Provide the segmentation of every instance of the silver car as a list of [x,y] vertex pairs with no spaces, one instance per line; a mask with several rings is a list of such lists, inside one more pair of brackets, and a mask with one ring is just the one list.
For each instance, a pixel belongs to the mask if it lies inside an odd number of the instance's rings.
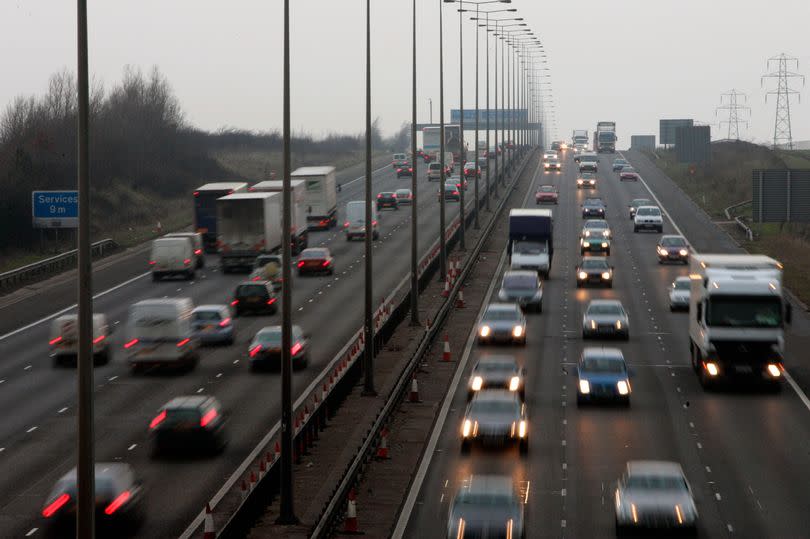
[[498,296],[501,301],[518,303],[525,310],[533,310],[539,313],[542,312],[542,304],[543,292],[542,283],[535,271],[517,270],[512,270],[504,273],[501,287]]
[[673,282],[669,293],[670,309],[671,311],[680,310],[689,310],[690,291],[691,285],[690,279],[687,275],[682,277],[679,277]]
[[477,334],[479,344],[486,344],[500,341],[526,345],[526,319],[519,305],[515,303],[492,303],[487,308],[478,326]]
[[621,302],[617,300],[594,299],[590,301],[583,317],[582,330],[582,339],[604,337],[616,337],[625,340],[629,340],[629,321],[628,316]]
[[584,222],[580,237],[590,239],[610,239],[612,236],[612,232],[606,220],[602,219],[589,219]]
[[449,512],[446,539],[457,539],[461,537],[510,537],[517,539],[525,539],[524,516],[524,498],[518,494],[510,476],[482,475],[471,476],[459,490],[453,501]]
[[211,304],[196,306],[192,312],[192,321],[193,333],[203,345],[212,344],[225,344],[230,345],[234,344],[236,337],[236,333],[229,306],[225,305]]
[[524,398],[524,381],[525,369],[519,366],[513,356],[487,356],[479,359],[470,375],[468,385],[468,401],[479,391],[491,389],[504,389],[518,393]]
[[525,405],[515,393],[504,390],[489,390],[476,393],[468,406],[461,425],[461,453],[468,453],[474,441],[484,445],[499,445],[514,444],[518,445],[521,454],[527,454],[529,436]]
[[617,535],[628,529],[650,528],[681,529],[694,533],[697,527],[698,515],[691,488],[683,473],[682,467],[678,463],[665,461],[631,461],[627,463],[625,472],[619,480],[615,493],[615,520]]

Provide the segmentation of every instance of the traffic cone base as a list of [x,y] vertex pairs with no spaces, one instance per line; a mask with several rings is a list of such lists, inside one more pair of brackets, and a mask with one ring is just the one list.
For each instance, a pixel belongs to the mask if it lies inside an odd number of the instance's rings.
[[419,395],[418,384],[416,377],[412,379],[411,389],[409,397],[409,401],[413,403],[417,403],[421,402]]
[[443,348],[442,361],[451,361],[450,346],[449,341],[449,337],[446,333],[444,336],[444,343]]
[[216,535],[211,508],[210,504],[206,504],[205,512],[204,527],[204,532],[203,539],[215,539]]
[[387,444],[388,430],[384,428],[381,432],[381,439],[375,457],[376,460],[386,460],[390,458],[389,456],[388,443]]

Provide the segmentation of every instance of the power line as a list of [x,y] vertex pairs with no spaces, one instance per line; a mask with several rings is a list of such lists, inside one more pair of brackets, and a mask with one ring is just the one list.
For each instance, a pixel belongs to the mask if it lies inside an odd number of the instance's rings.
[[769,58],[766,66],[770,70],[773,63],[777,63],[777,70],[762,76],[760,84],[764,84],[764,78],[778,78],[777,90],[766,92],[766,103],[767,95],[777,94],[776,112],[773,145],[774,149],[780,146],[793,150],[790,111],[790,95],[798,95],[800,100],[800,93],[789,86],[790,79],[801,78],[804,86],[805,79],[803,75],[788,70],[788,65],[794,65],[798,70],[798,58],[788,57],[783,53],[778,56]]
[[[719,111],[727,111],[728,115],[728,119],[719,121],[721,130],[723,125],[727,123],[728,129],[727,140],[739,140],[740,111],[746,111],[750,114],[750,107],[740,104],[740,97],[743,103],[747,102],[747,95],[734,89],[725,93],[721,94],[721,105],[717,107],[715,112],[717,116]],[[744,121],[747,129],[748,122]]]

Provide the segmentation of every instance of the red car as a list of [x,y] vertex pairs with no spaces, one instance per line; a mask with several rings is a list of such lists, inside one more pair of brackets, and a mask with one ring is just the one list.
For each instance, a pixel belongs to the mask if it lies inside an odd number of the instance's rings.
[[638,173],[631,167],[624,167],[620,172],[619,177],[620,175],[620,181],[638,181],[640,177]]
[[328,248],[322,248],[308,248],[303,250],[299,256],[297,264],[298,272],[299,276],[309,273],[325,273],[331,276],[334,272],[334,268],[333,259]]
[[549,203],[558,204],[558,190],[555,186],[551,185],[541,185],[538,189],[535,196],[536,204]]
[[465,178],[472,177],[476,177],[481,178],[481,169],[473,162],[466,162],[464,168],[464,174]]

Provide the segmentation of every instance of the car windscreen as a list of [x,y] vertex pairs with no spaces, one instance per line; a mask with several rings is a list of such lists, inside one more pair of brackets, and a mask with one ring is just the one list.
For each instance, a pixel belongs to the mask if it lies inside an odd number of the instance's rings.
[[583,360],[581,367],[583,371],[619,374],[623,373],[625,369],[623,363],[615,359],[596,357],[588,357]]
[[517,321],[519,318],[516,310],[511,309],[507,310],[503,309],[488,309],[484,315],[484,321]]
[[637,215],[646,216],[659,216],[662,214],[658,208],[648,207],[642,207],[637,210]]
[[585,269],[589,269],[604,270],[608,269],[608,265],[606,261],[592,258],[587,258],[582,261],[581,268]]
[[221,320],[220,312],[213,310],[201,310],[193,313],[193,317],[195,321],[217,321],[217,322]]
[[180,408],[176,409],[168,409],[164,422],[169,425],[195,423],[200,420],[200,415],[198,409],[188,408]]
[[458,505],[483,506],[496,507],[507,507],[514,504],[512,496],[504,494],[481,492],[477,492],[475,493],[465,493],[457,497],[455,504]]
[[541,186],[539,189],[539,191],[544,192],[554,192],[555,190],[556,189],[552,186]]
[[609,227],[608,226],[607,222],[603,221],[589,221],[585,223],[584,228],[589,229],[606,229]]
[[626,480],[626,484],[627,488],[656,490],[677,491],[683,491],[687,490],[687,486],[683,478],[676,476],[642,475],[631,475]]
[[503,288],[521,290],[535,290],[537,287],[537,277],[533,275],[520,275],[522,274],[515,275],[513,274],[504,276],[503,281]]
[[267,289],[262,285],[251,285],[247,284],[245,285],[241,285],[237,287],[235,295],[239,297],[254,296],[263,296],[267,295]]
[[300,256],[301,258],[310,259],[322,259],[328,256],[326,251],[322,249],[315,249],[309,250],[309,249],[302,252]]
[[633,167],[625,166],[624,165],[621,172],[626,173],[630,173],[635,172],[635,169]]
[[661,239],[661,245],[667,247],[677,247],[686,246],[686,242],[683,238],[679,237],[666,237]]
[[478,399],[473,401],[471,408],[471,414],[508,414],[519,415],[519,405],[516,401],[508,400],[482,400]]
[[517,369],[513,363],[503,362],[482,362],[478,364],[476,371],[492,373],[498,372],[513,372]]
[[267,329],[260,331],[256,336],[256,341],[264,345],[275,346],[280,346],[282,337],[280,326],[279,328]]
[[603,205],[602,201],[600,200],[590,199],[586,199],[583,204],[586,207],[602,207]]
[[761,297],[725,295],[714,295],[707,301],[706,319],[708,326],[735,327],[757,327],[770,328],[782,326],[782,304],[779,297]]
[[547,252],[547,244],[543,242],[521,241],[515,241],[513,245],[513,252],[526,255],[539,255]]
[[686,280],[682,280],[684,281],[675,281],[673,288],[677,290],[690,290],[691,285],[690,281]]
[[598,162],[598,157],[593,155],[582,155],[580,160],[584,163],[585,162]]
[[588,307],[587,312],[588,315],[622,315],[622,310],[619,305],[611,304],[593,304]]

